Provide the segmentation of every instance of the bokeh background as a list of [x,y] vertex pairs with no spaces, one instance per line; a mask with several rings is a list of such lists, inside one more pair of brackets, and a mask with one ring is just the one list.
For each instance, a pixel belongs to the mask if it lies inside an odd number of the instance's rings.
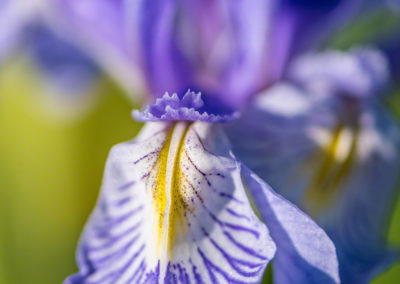
[[[133,138],[142,126],[133,120],[130,114],[132,109],[140,107],[140,103],[132,101],[131,96],[118,87],[108,76],[101,74],[85,93],[68,99],[68,92],[56,88],[52,88],[24,50],[16,52],[0,65],[0,283],[14,284],[51,283],[61,283],[66,276],[76,271],[75,258],[75,250],[81,230],[96,201],[101,182],[103,169],[108,152],[112,145]],[[396,33],[400,24],[399,15],[389,10],[375,10],[354,21],[326,45],[334,48],[345,49],[357,44],[382,44],[386,35]],[[391,221],[388,233],[389,242],[394,246],[400,247],[400,201],[398,201]],[[373,284],[389,284],[400,283],[400,263],[375,280]],[[387,105],[400,122],[400,85],[392,90],[392,94],[388,98]]]

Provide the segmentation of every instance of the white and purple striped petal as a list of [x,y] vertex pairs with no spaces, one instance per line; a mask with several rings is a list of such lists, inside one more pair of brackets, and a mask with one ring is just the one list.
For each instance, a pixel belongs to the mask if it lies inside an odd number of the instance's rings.
[[239,166],[230,153],[230,145],[217,125],[199,122],[159,122],[147,124],[136,140],[118,145],[113,148],[107,162],[101,194],[96,208],[87,225],[81,240],[78,253],[79,273],[67,279],[65,283],[259,283],[267,264],[275,254],[275,246],[266,227],[255,215],[248,201],[241,179]]

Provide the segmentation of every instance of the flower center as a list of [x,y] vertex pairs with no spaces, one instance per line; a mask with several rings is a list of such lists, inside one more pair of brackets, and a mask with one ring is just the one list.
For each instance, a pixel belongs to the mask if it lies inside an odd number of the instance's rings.
[[[328,130],[320,128],[311,130],[311,136],[316,143],[320,145],[320,150],[311,157],[310,161],[317,170],[313,174],[305,195],[305,202],[312,213],[317,213],[324,208],[337,196],[343,184],[346,180],[351,172],[355,161],[360,131],[359,125],[351,128],[344,125],[339,122],[333,130]],[[317,167],[314,166],[317,162]]]

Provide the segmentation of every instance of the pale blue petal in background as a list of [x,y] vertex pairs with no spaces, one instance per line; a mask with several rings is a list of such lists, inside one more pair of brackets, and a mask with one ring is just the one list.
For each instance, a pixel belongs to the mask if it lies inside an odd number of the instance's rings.
[[117,82],[121,85],[131,98],[137,101],[144,98],[145,92],[145,85],[138,65],[137,44],[135,44],[133,38],[136,32],[129,29],[129,18],[127,14],[132,12],[127,7],[130,1],[116,0],[88,0],[84,1],[76,0],[52,0],[47,3],[50,12],[46,16],[46,20],[56,29],[72,42],[81,48],[107,72]]
[[29,54],[38,70],[42,71],[44,76],[48,77],[52,81],[60,88],[68,91],[71,96],[82,93],[81,89],[86,89],[92,85],[94,80],[99,76],[100,72],[98,67],[89,56],[67,41],[63,39],[50,29],[40,22],[33,22],[24,29],[24,35],[22,43],[24,51]]
[[[387,77],[387,66],[380,53],[360,49],[344,53],[327,53],[314,57],[308,56],[303,60],[311,64],[297,69],[296,86],[289,84],[277,86],[264,94],[255,101],[255,105],[229,130],[235,154],[260,176],[267,181],[281,194],[298,205],[312,216],[327,232],[337,246],[341,276],[342,283],[366,283],[396,261],[396,252],[386,245],[386,235],[389,218],[397,195],[396,187],[397,175],[399,170],[398,153],[400,138],[399,128],[383,104],[383,98],[378,91],[384,91],[383,84]],[[249,133],[241,139],[235,139],[242,128]],[[333,58],[342,59],[348,62],[339,66]],[[341,69],[344,64],[350,66],[345,70]]]

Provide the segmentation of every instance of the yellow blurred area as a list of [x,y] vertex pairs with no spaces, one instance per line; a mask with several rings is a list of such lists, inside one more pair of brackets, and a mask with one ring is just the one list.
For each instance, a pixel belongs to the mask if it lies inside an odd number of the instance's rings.
[[119,89],[106,79],[98,82],[89,95],[90,99],[84,98],[75,105],[63,110],[64,114],[59,116],[55,110],[57,95],[53,104],[48,104],[45,96],[51,95],[48,88],[27,62],[20,58],[11,61],[0,70],[0,236],[0,283],[61,283],[64,278],[76,270],[74,257],[77,241],[84,223],[94,204],[101,182],[102,173],[107,154],[112,145],[133,138],[141,126],[130,118],[132,105],[124,96]]

